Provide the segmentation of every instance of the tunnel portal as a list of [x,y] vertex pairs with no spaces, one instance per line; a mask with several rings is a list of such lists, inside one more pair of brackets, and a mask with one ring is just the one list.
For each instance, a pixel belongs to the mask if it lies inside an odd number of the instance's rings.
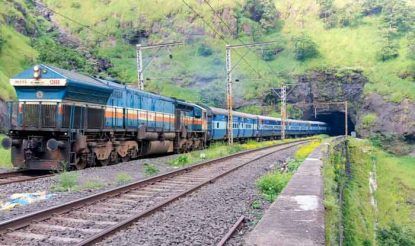
[[[314,117],[314,113],[311,117],[307,117],[307,119],[305,120],[319,121],[327,123],[330,129],[328,134],[332,136],[343,135],[344,135],[345,131],[345,117],[344,112],[340,111],[327,111],[323,112],[318,112],[316,116],[318,117]],[[348,120],[348,134],[350,135],[352,131],[355,131],[355,125],[349,115]]]

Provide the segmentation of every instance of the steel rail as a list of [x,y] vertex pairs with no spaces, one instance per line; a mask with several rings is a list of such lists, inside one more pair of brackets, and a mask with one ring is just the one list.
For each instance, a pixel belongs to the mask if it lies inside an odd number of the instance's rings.
[[26,171],[16,171],[12,172],[0,173],[0,186],[3,185],[22,182],[35,180],[41,178],[52,176],[55,174],[32,175],[26,174],[24,174],[28,172]]
[[218,246],[223,246],[228,241],[235,231],[242,223],[245,219],[244,215],[243,217],[242,215],[237,221],[230,229],[221,240],[217,245]]
[[[109,190],[105,191],[83,198],[60,205],[55,206],[47,209],[5,221],[0,222],[0,234],[1,234],[22,228],[31,224],[31,223],[46,220],[54,216],[82,208],[95,203],[139,188],[148,185],[150,185],[159,181],[182,174],[187,173],[192,170],[194,170],[220,162],[258,151],[274,148],[281,146],[290,145],[279,149],[277,151],[284,150],[313,140],[313,138],[309,139],[301,140],[289,142],[241,152],[232,155],[211,160],[188,167],[186,167],[153,177]],[[270,155],[276,152],[271,152],[250,160],[220,174],[204,182],[198,184],[165,201],[116,224],[80,242],[78,245],[88,245],[101,240],[105,237],[127,226],[141,218],[149,215],[161,208],[205,185],[231,172],[236,170],[245,165],[269,155]]]

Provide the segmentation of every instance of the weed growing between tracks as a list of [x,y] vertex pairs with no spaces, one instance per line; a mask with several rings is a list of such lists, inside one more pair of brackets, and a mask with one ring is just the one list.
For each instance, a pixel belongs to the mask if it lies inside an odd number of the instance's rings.
[[266,174],[257,180],[257,186],[264,198],[270,202],[273,202],[282,191],[288,183],[292,176],[301,164],[307,157],[311,152],[321,144],[321,140],[317,140],[310,143],[301,147],[296,151],[295,155],[295,159],[290,161],[280,169],[277,169],[271,172]]
[[415,178],[415,157],[400,157],[394,156],[372,146],[369,141],[350,139],[349,144],[350,164],[350,176],[346,173],[345,165],[346,161],[344,148],[337,147],[330,150],[330,157],[325,164],[324,169],[326,220],[326,245],[338,245],[341,240],[344,245],[415,245],[415,226],[413,222],[415,218]]
[[155,166],[151,164],[145,163],[144,162],[143,169],[144,167],[144,172],[146,176],[151,176],[156,174],[159,173],[159,169]]
[[119,185],[123,185],[128,183],[132,181],[133,180],[132,176],[125,172],[121,172],[116,175],[116,183]]
[[52,191],[57,192],[75,191],[79,190],[79,187],[78,174],[74,172],[69,172],[65,171],[61,173],[60,173],[58,177],[58,182],[54,185],[52,187]]

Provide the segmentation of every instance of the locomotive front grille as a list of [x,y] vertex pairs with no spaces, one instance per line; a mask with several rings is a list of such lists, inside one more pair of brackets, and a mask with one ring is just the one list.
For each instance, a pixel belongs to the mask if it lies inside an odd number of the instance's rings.
[[28,104],[24,103],[21,108],[22,112],[22,123],[23,127],[52,128],[56,127],[56,123],[57,105],[39,104]]
[[38,127],[39,123],[40,110],[40,105],[38,104],[24,104],[22,105],[23,119],[23,126],[26,127]]
[[47,128],[52,128],[56,127],[56,110],[57,106],[55,105],[41,105],[42,127]]

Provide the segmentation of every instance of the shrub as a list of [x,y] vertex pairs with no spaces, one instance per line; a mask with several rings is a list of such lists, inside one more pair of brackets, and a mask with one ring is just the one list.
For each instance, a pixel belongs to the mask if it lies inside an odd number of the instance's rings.
[[301,35],[293,38],[294,43],[294,47],[295,57],[298,60],[303,61],[310,58],[316,57],[318,54],[317,45],[308,35],[304,34]]
[[173,160],[172,165],[175,166],[184,166],[190,162],[190,157],[187,155],[180,155],[180,156]]
[[385,61],[397,58],[399,55],[399,50],[398,52],[399,47],[398,43],[392,40],[386,39],[388,40],[384,40],[384,42],[379,52],[378,53],[378,59],[381,61]]
[[123,172],[116,174],[116,183],[119,185],[127,184],[127,183],[131,182],[133,178],[127,173]]
[[279,15],[274,3],[270,0],[248,0],[244,7],[244,15],[248,18],[260,24],[261,28],[266,31],[270,31],[276,28],[278,23],[278,19]]
[[202,44],[198,47],[198,51],[197,51],[199,56],[203,56],[205,57],[209,56],[213,54],[213,52],[212,48],[208,45],[203,43],[204,44]]
[[415,245],[415,237],[413,232],[396,224],[392,224],[389,228],[383,228],[377,231],[378,237],[379,245],[393,245],[406,246]]
[[58,192],[74,191],[75,190],[78,188],[78,174],[74,172],[63,172],[59,174],[58,179],[58,183],[52,186],[52,190]]
[[276,56],[276,54],[277,54],[275,50],[267,49],[268,50],[264,50],[262,54],[262,59],[265,61],[270,61],[275,60]]
[[151,164],[146,163],[142,166],[144,166],[144,172],[146,176],[151,176],[157,174],[159,171],[159,169],[155,166]]
[[370,113],[366,115],[362,118],[362,123],[364,127],[370,127],[374,124],[377,119],[377,115],[374,113]]
[[271,173],[269,173],[264,176],[261,177],[256,183],[257,187],[268,201],[273,202],[276,198],[278,194],[280,194],[289,181],[292,175],[291,173],[281,173],[277,171]]

